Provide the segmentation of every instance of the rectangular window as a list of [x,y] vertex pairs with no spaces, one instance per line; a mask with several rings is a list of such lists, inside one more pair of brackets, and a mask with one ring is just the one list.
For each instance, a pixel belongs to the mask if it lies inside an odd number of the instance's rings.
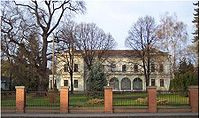
[[78,72],[78,64],[74,64],[74,72]]
[[151,72],[155,72],[155,64],[153,62],[151,65]]
[[57,80],[55,80],[54,87],[58,86],[57,85]]
[[164,69],[163,64],[160,64],[159,69],[160,72],[163,72]]
[[52,89],[52,80],[50,80],[50,89]]
[[160,87],[164,87],[164,79],[160,79]]
[[155,79],[151,79],[151,86],[155,86]]
[[78,80],[74,80],[74,88],[78,88]]
[[122,65],[122,72],[125,72],[126,70],[126,65]]
[[134,66],[134,72],[138,72],[138,65],[136,63]]
[[67,72],[68,69],[67,66],[68,68],[67,64],[64,64],[64,72]]
[[64,80],[64,86],[68,86],[68,80]]

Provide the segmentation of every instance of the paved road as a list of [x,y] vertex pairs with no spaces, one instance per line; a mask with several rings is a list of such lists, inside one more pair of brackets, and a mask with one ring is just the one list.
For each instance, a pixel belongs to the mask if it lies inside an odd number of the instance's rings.
[[15,114],[10,114],[2,113],[1,116],[3,118],[199,118],[199,114],[197,113],[119,113],[107,114],[103,113],[95,114],[71,114],[73,113],[67,114],[47,114],[33,113]]

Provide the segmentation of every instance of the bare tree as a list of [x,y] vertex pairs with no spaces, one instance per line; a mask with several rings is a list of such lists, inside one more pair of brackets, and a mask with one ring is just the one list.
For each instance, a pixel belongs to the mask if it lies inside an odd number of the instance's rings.
[[157,35],[159,39],[159,43],[158,41],[157,45],[161,50],[169,52],[172,57],[171,64],[172,62],[172,72],[175,72],[177,67],[177,62],[179,58],[180,58],[182,53],[181,52],[186,46],[187,41],[188,37],[187,30],[186,31],[186,26],[182,21],[178,21],[176,15],[170,15],[167,13],[162,17],[161,18],[160,23],[158,27]]
[[115,44],[115,42],[113,38],[110,34],[105,34],[103,30],[99,28],[94,24],[93,23],[89,24],[82,23],[77,26],[76,27],[75,32],[76,44],[79,50],[83,51],[82,55],[86,64],[87,68],[90,69],[92,65],[95,58],[96,57],[100,59],[107,50],[114,48]]
[[[74,34],[76,42],[76,43],[78,50],[82,51],[82,56],[86,65],[85,70],[84,68],[85,72],[84,79],[84,83],[86,83],[87,78],[87,74],[88,70],[90,70],[93,63],[94,63],[95,59],[97,59],[101,60],[107,50],[114,48],[115,44],[115,41],[113,37],[109,34],[103,33],[105,32],[94,24],[93,23],[85,24],[87,23],[82,23],[78,25],[77,25],[75,29],[75,34]],[[87,86],[83,85],[85,86],[84,88]]]
[[[192,4],[195,6],[194,10],[195,14],[194,12],[193,15],[194,17],[192,22],[195,26],[195,30],[194,33],[192,33],[194,37],[193,42],[193,47],[192,45],[193,49],[194,53],[195,52],[197,56],[196,57],[197,62],[199,62],[199,1],[195,3]],[[199,64],[200,63],[195,64],[198,66]]]
[[77,25],[73,22],[71,21],[67,22],[69,23],[63,24],[62,30],[61,28],[57,33],[57,38],[59,42],[57,48],[58,53],[56,54],[58,55],[57,58],[57,63],[65,62],[63,63],[65,63],[67,67],[64,67],[69,74],[70,75],[71,87],[71,93],[73,94],[74,89],[73,85],[73,81],[74,65],[74,60],[76,51],[76,47],[74,35],[75,25]]
[[[40,64],[38,68],[38,72],[40,76],[39,87],[38,89],[44,89],[43,83],[47,81],[48,76],[47,75],[47,66],[48,56],[52,54],[50,53],[48,53],[48,45],[53,41],[48,40],[48,38],[52,33],[58,26],[62,18],[65,14],[70,14],[74,12],[78,13],[79,12],[84,13],[85,9],[85,6],[83,1],[74,1],[70,0],[58,1],[54,1],[48,0],[50,1],[44,1],[40,2],[32,0],[30,3],[31,4],[18,3],[14,1],[15,5],[22,7],[22,9],[28,9],[28,12],[30,15],[25,14],[20,17],[20,19],[24,18],[28,18],[31,16],[34,22],[30,22],[34,25],[39,28],[38,33],[40,37],[38,39],[41,43],[41,49],[40,53],[41,59]],[[13,29],[18,31],[22,31],[20,29],[16,29],[14,28],[19,28],[14,25],[10,25],[5,19],[4,22],[11,26],[11,30]],[[19,42],[20,41],[13,40],[12,42],[16,44],[18,45],[16,46],[21,46]],[[22,20],[22,24],[25,23],[27,23],[26,20]],[[29,29],[24,31],[33,31]],[[4,26],[1,30],[5,30]],[[6,15],[2,16],[4,17],[8,16]],[[16,16],[11,17],[12,18]],[[29,24],[28,27],[30,26]]]
[[26,12],[29,12],[25,9],[21,10],[15,6],[13,2],[5,1],[3,2],[1,2],[1,6],[4,6],[1,9],[2,16],[1,17],[1,58],[4,62],[5,61],[9,62],[9,69],[7,70],[9,74],[10,82],[12,82],[11,78],[14,78],[13,74],[15,74],[14,64],[16,63],[14,60],[22,58],[18,55],[17,54],[18,49],[19,51],[19,47],[26,48],[27,50],[27,48],[30,43],[30,36],[36,32],[37,30],[37,29],[36,25],[32,24],[32,17],[24,17],[23,18],[24,14],[29,15],[31,15]]
[[151,71],[151,64],[153,60],[152,56],[154,51],[154,45],[157,40],[156,35],[156,27],[155,22],[153,17],[149,16],[145,16],[138,19],[136,23],[132,26],[128,33],[129,35],[127,39],[126,40],[125,44],[137,52],[142,61],[142,66],[146,82],[146,86],[149,86],[149,83]]

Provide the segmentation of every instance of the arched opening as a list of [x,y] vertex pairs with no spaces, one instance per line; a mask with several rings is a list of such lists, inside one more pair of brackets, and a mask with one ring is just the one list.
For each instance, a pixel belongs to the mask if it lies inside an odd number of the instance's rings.
[[123,78],[121,81],[121,89],[124,90],[131,90],[131,82],[129,78]]
[[114,77],[115,78],[111,78],[109,82],[109,84],[112,88],[113,87],[114,90],[119,90],[119,80],[118,79]]
[[142,84],[142,80],[139,78],[135,78],[133,81],[133,90],[142,90],[143,86]]

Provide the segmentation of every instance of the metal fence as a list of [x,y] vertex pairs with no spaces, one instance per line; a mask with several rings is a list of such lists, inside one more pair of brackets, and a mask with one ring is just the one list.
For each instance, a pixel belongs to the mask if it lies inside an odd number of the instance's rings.
[[56,113],[58,112],[59,114],[60,102],[60,98],[59,91],[54,93],[53,93],[46,91],[27,91],[26,94],[26,112],[41,112]]
[[1,112],[15,112],[16,104],[16,92],[14,91],[1,91]]
[[113,92],[113,102],[114,108],[117,107],[121,106],[122,107],[127,107],[131,108],[129,107],[140,108],[146,108],[147,106],[147,92],[141,91],[135,92],[137,91],[131,91],[129,92],[123,91],[119,92]]
[[[60,111],[60,93],[59,91],[52,93],[53,92],[43,91],[27,91],[26,94],[26,103],[25,112],[40,112],[45,113],[43,112],[52,113],[59,113]],[[131,91],[122,91],[118,92],[113,92],[113,108],[114,112],[138,112],[134,109],[144,110],[142,112],[146,112],[145,109],[146,110],[148,106],[147,102],[148,102],[147,98],[148,96],[146,91],[137,91],[139,92]],[[89,94],[81,92],[72,94],[71,95],[69,91],[69,112],[74,113],[103,113],[104,111],[104,92],[100,91],[102,92],[96,93],[99,96],[96,98],[94,98]],[[187,91],[157,91],[157,104],[158,108],[185,108],[189,108],[189,98],[187,94],[186,95]],[[15,112],[16,104],[16,92],[14,91],[1,91],[1,112]]]
[[157,103],[158,107],[166,106],[170,106],[174,107],[173,106],[177,107],[182,106],[189,106],[189,98],[185,91],[158,91],[157,94]]
[[101,92],[98,92],[99,96],[95,98],[91,98],[93,97],[89,95],[89,94],[81,92],[76,93],[76,92],[72,94],[69,94],[69,112],[74,113],[97,113],[97,112],[99,113],[104,112],[104,96],[103,92],[99,91]]

